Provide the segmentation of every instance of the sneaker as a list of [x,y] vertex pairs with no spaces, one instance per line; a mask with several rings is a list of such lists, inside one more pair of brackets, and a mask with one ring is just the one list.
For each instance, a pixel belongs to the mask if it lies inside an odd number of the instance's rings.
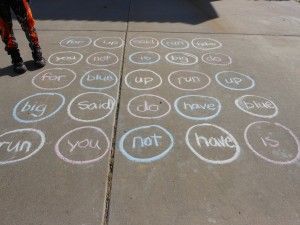
[[15,49],[10,51],[7,53],[11,56],[13,68],[15,73],[20,74],[26,73],[27,69],[24,63],[23,64],[23,59],[21,57],[18,49]]
[[17,63],[13,63],[13,68],[15,73],[20,74],[22,74],[26,72],[27,70],[27,68],[23,62],[19,62]]
[[43,58],[42,54],[41,49],[36,49],[32,51],[32,56],[34,60],[35,66],[39,68],[41,68],[45,66],[46,64],[46,60]]

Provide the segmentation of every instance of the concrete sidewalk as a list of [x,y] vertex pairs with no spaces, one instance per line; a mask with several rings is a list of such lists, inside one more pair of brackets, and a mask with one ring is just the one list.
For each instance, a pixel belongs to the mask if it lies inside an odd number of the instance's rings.
[[283,224],[296,225],[300,223],[300,143],[299,93],[300,83],[300,5],[294,1],[249,1],[225,0],[221,1],[157,0],[146,1],[136,0],[94,0],[85,2],[67,0],[59,1],[32,1],[32,7],[37,20],[40,39],[48,63],[45,69],[36,70],[32,64],[27,42],[19,26],[15,23],[16,35],[29,72],[20,76],[13,76],[9,59],[4,51],[0,50],[0,197],[0,224],[7,225],[86,225],[109,224],[148,225],[215,224],[222,225],[261,224],[266,225]]

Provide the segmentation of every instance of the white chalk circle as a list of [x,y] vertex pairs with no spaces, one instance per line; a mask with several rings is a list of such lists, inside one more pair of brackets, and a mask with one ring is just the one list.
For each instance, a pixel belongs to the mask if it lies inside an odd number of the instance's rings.
[[247,145],[255,154],[257,156],[263,159],[268,162],[280,165],[286,165],[295,163],[300,160],[300,144],[298,139],[296,135],[288,128],[281,124],[277,123],[272,123],[265,121],[258,121],[248,125],[245,130],[244,134],[244,138]]
[[81,53],[70,51],[61,51],[63,52],[58,52],[51,55],[50,56],[48,60],[48,62],[52,65],[62,66],[63,65],[74,65],[78,63],[82,60],[83,56]]
[[156,119],[161,118],[167,115],[171,110],[171,106],[169,102],[165,99],[159,96],[154,95],[150,94],[144,94],[135,97],[129,101],[128,106],[127,104],[127,109],[130,114],[135,117],[145,119]]
[[118,63],[119,59],[117,55],[109,52],[98,52],[91,55],[86,59],[86,63],[93,66],[110,66]]
[[106,155],[109,150],[110,146],[110,142],[108,137],[103,130],[97,127],[89,126],[81,127],[72,130],[63,135],[58,141],[55,146],[55,151],[58,157],[66,162],[77,165],[82,165],[96,162],[102,159]]
[[159,41],[155,38],[151,37],[137,37],[130,40],[130,44],[132,47],[144,49],[151,49],[155,48],[159,45]]
[[228,131],[223,128],[213,124],[204,123],[204,124],[195,125],[188,129],[185,139],[187,145],[192,152],[200,159],[208,163],[215,164],[226,164],[230,163],[234,161],[239,157],[240,153],[240,147],[237,141]]
[[183,117],[187,119],[199,121],[203,121],[210,120],[218,116],[221,110],[221,104],[219,100],[213,97],[208,96],[196,95],[188,95],[177,98],[176,101],[175,99],[174,105],[176,112]]
[[179,38],[166,38],[161,40],[161,45],[166,48],[174,50],[180,50],[189,48],[189,42],[183,39]]
[[81,122],[94,122],[102,120],[109,116],[111,114],[115,107],[115,99],[111,96],[104,93],[96,92],[88,92],[80,94],[71,100],[67,108],[68,116],[74,120]]
[[150,163],[161,159],[167,155],[172,149],[174,145],[174,139],[172,135],[169,131],[162,127],[158,125],[151,125],[149,126],[144,126],[133,129],[129,131],[120,138],[119,145],[119,149],[122,154],[128,159],[135,162],[140,163]]
[[23,123],[33,123],[41,121],[52,117],[64,106],[65,102],[65,97],[58,93],[38,93],[27,97],[18,102],[15,106],[13,110],[13,118],[17,121]]
[[44,145],[46,140],[45,136],[43,132],[39,130],[31,128],[26,128],[24,129],[19,129],[11,131],[5,133],[0,135],[0,165],[5,165],[15,163],[26,160],[34,155],[40,151]]
[[48,69],[44,70],[35,76],[34,76],[32,80],[32,84],[36,87],[43,90],[56,90],[63,89],[69,86],[76,78],[76,73],[73,71],[69,69],[63,68],[51,68],[53,69]]
[[243,91],[251,89],[255,86],[255,82],[250,76],[240,73],[233,71],[224,71],[217,73],[215,76],[215,78],[218,84],[225,88],[229,89],[230,90]]
[[227,66],[231,64],[232,64],[232,58],[230,56],[220,53],[207,53],[203,55],[202,56],[202,61],[205,63],[213,65]]
[[160,75],[155,72],[151,70],[145,69],[137,69],[139,70],[135,70],[128,73],[125,78],[125,84],[130,88],[134,90],[150,90],[154,89],[158,87],[162,84],[162,79]]
[[176,88],[181,90],[188,91],[192,91],[201,90],[207,87],[211,82],[211,78],[207,75],[203,73],[197,71],[187,70],[178,70],[180,71],[175,71],[171,73],[168,77],[168,80],[171,85]]
[[198,63],[198,57],[192,54],[184,52],[171,52],[166,55],[165,58],[169,63],[179,65],[185,66],[189,65],[193,65],[197,63]]
[[88,46],[92,43],[92,39],[88,37],[81,37],[77,36],[79,37],[69,37],[61,41],[60,44],[61,47],[70,48],[83,48]]
[[80,85],[85,88],[95,90],[101,90],[108,89],[116,85],[118,81],[118,79],[117,77],[112,71],[104,69],[96,69],[94,70],[89,71],[81,78],[80,83]]
[[217,49],[221,47],[222,47],[222,43],[214,39],[208,38],[196,38],[192,40],[192,43],[193,47],[198,48],[196,49],[204,50],[204,51]]
[[238,108],[244,112],[249,114],[253,116],[264,118],[272,118],[278,115],[278,108],[274,102],[266,98],[258,96],[252,95],[243,95],[235,100],[235,103]]
[[103,37],[96,39],[94,42],[94,46],[99,48],[106,49],[116,49],[122,47],[124,44],[124,42],[122,38],[118,37]]
[[136,52],[132,54],[129,56],[129,60],[131,63],[144,65],[157,63],[161,58],[159,54],[155,52],[149,51],[146,51],[142,52]]

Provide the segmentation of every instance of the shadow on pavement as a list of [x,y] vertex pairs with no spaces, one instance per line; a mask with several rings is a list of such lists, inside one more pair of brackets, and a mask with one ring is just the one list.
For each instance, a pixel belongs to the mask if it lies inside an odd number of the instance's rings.
[[[26,75],[26,73],[22,74],[16,74],[13,70],[13,66],[11,65],[8,66],[3,68],[0,68],[0,77],[6,76],[15,77],[19,76]],[[35,71],[40,69],[42,68],[38,68],[34,65],[34,61],[32,60],[30,60],[23,63],[26,65],[28,71],[33,72],[31,71]]]
[[[126,21],[145,22],[178,22],[190,24],[198,24],[219,17],[211,4],[212,0],[90,0],[86,1],[78,0],[44,0],[42,1],[32,1],[32,7],[36,20],[69,20],[80,21],[84,20],[89,21]],[[131,9],[129,14],[129,4]]]

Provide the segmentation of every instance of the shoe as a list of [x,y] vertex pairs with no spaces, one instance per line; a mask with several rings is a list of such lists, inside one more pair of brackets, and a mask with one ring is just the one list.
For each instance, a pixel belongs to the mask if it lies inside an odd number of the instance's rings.
[[40,48],[36,48],[38,49],[34,49],[32,52],[32,56],[34,60],[34,63],[36,67],[41,68],[45,66],[46,64],[46,60],[43,58],[42,53]]
[[27,69],[24,63],[22,57],[21,59],[20,53],[18,49],[15,49],[10,51],[7,53],[11,56],[13,68],[14,72],[18,74],[22,74],[26,72],[27,70]]

